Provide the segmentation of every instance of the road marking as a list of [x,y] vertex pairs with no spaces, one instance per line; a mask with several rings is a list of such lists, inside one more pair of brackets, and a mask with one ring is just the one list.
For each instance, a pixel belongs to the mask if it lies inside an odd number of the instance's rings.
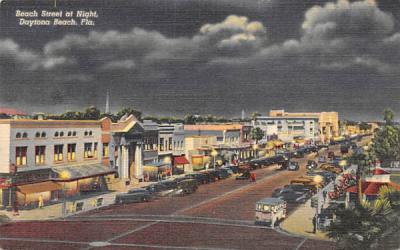
[[305,242],[306,240],[307,242],[307,238],[304,238],[298,245],[295,249],[295,250],[299,250]]
[[60,240],[45,239],[31,238],[25,238],[15,237],[17,238],[9,237],[0,237],[0,241],[3,240],[13,241],[17,241],[36,242],[53,243],[57,243],[76,244],[81,244],[86,245],[89,243],[87,242],[76,241]]
[[107,240],[107,242],[110,242],[126,236],[133,233],[137,232],[154,225],[159,223],[159,221],[156,221],[149,223],[142,226],[138,228],[132,230],[126,231],[126,232],[119,235],[113,237]]

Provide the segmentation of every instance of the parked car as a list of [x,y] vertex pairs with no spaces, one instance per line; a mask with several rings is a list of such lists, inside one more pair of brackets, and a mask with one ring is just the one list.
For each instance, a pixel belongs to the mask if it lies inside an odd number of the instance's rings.
[[234,174],[240,173],[239,172],[239,167],[235,165],[232,165],[225,167],[231,169]]
[[303,149],[299,149],[297,150],[293,153],[293,157],[296,158],[303,158],[305,154],[304,150]]
[[233,172],[231,170],[227,171],[229,170],[224,168],[220,168],[215,171],[218,173],[218,178],[221,179],[225,179],[229,177],[231,175],[230,172]]
[[146,187],[147,190],[154,196],[158,196],[162,197],[164,196],[168,196],[172,195],[175,192],[177,185],[176,183],[175,186],[166,184],[162,182],[160,182],[158,183],[152,184]]
[[279,198],[287,202],[288,203],[304,203],[307,201],[308,197],[307,195],[303,193],[289,192],[285,192],[276,198]]
[[205,184],[209,183],[209,181],[208,176],[202,173],[188,173],[190,174],[186,174],[185,177],[197,180],[198,184]]
[[[186,179],[178,181],[177,188],[177,190],[182,190],[181,194],[184,195],[194,193],[198,188],[198,184],[197,180],[193,179]],[[180,192],[176,193],[179,194],[179,193]]]
[[299,170],[299,164],[300,163],[291,161],[288,163],[287,170],[291,171],[295,171]]
[[242,174],[238,176],[237,175],[235,179],[238,180],[247,180],[249,179],[251,174],[250,173],[249,171],[243,173]]
[[203,172],[204,173],[208,174],[209,178],[211,181],[212,182],[218,181],[220,179],[218,171],[213,169],[210,169]]
[[318,165],[315,161],[311,160],[308,160],[306,167],[308,170],[316,169],[318,166]]
[[116,196],[115,203],[118,204],[125,204],[130,203],[141,202],[150,201],[152,196],[150,192],[148,190],[141,188],[135,188],[137,189],[132,189],[130,190],[126,193],[117,194]]
[[340,147],[341,154],[347,154],[349,151],[349,145],[345,144],[342,144]]

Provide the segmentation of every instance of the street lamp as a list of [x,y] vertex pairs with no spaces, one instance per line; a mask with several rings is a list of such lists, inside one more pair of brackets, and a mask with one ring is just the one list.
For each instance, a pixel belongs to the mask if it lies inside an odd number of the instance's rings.
[[343,173],[345,169],[343,168],[347,165],[347,161],[346,160],[342,160],[340,161],[339,162],[339,166],[342,167],[342,168]]
[[211,156],[213,156],[213,166],[215,170],[215,159],[218,154],[218,152],[217,151],[213,149],[211,152]]
[[62,213],[62,218],[65,218],[66,214],[66,182],[69,178],[70,180],[70,172],[69,172],[65,170],[61,172],[59,176],[60,178],[63,182],[63,187],[62,192],[63,196]]

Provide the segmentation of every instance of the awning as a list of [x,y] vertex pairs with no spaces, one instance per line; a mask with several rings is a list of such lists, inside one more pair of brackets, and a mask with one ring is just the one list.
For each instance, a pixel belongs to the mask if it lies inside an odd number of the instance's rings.
[[[54,167],[53,166],[52,171],[57,175],[56,180],[61,181],[69,181],[98,176],[112,174],[116,172],[117,171],[101,164],[89,164],[87,165],[68,166],[58,167]],[[65,177],[63,179],[61,175]]]
[[42,192],[58,190],[62,189],[61,185],[51,181],[46,181],[48,182],[43,182],[39,183],[31,184],[26,185],[18,186],[18,191],[24,194],[38,193]]
[[181,165],[190,164],[190,163],[186,158],[185,156],[178,156],[174,157],[174,166]]

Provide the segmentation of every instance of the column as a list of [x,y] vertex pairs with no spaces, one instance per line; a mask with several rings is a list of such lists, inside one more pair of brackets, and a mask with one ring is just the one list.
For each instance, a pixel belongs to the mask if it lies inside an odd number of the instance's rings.
[[140,179],[144,178],[143,177],[143,170],[142,149],[142,145],[138,144],[136,145],[135,156],[135,172],[134,174],[135,178]]
[[118,153],[117,153],[118,155],[117,162],[114,163],[118,166],[118,174],[120,179],[122,179],[123,172],[122,171],[122,146],[119,145],[118,148]]

